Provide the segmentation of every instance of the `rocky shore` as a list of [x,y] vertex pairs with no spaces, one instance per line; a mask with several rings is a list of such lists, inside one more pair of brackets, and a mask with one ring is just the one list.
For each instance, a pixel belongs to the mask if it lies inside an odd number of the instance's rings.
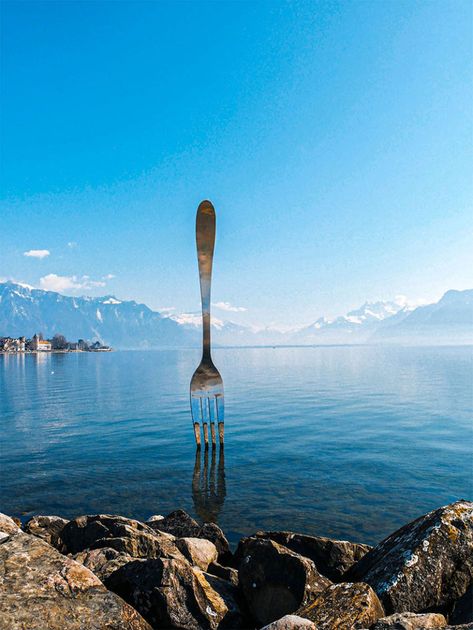
[[0,630],[103,630],[198,629],[335,630],[365,629],[376,630],[408,630],[436,628],[473,629],[473,502],[459,501],[433,511],[402,527],[372,548],[367,545],[284,531],[258,532],[241,540],[233,553],[222,530],[214,523],[200,524],[180,509],[164,517],[153,515],[146,523],[114,515],[81,516],[69,521],[57,516],[35,516],[22,526],[18,521],[0,513]]

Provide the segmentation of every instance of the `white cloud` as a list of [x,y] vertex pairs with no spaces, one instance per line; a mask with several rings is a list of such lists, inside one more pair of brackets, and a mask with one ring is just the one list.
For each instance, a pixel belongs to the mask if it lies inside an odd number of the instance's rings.
[[222,302],[211,303],[214,307],[224,311],[233,312],[244,312],[248,310],[244,307],[234,306],[228,302]]
[[115,278],[116,276],[113,274],[109,273],[102,277],[103,280],[110,280]]
[[172,306],[173,307],[159,307],[155,310],[162,313],[170,313],[175,310],[176,310],[176,307]]
[[32,249],[32,250],[25,251],[23,255],[27,257],[39,258],[40,259],[44,258],[50,255],[50,251],[46,249],[38,249],[36,250]]
[[91,280],[89,276],[85,276],[79,277],[74,275],[72,276],[62,276],[55,274],[49,274],[40,278],[40,287],[45,290],[55,291],[59,292],[64,291],[76,291],[85,290],[98,287],[103,287],[107,284],[103,281]]
[[73,241],[71,241],[67,243],[67,246],[72,249],[76,247],[77,247],[77,243]]

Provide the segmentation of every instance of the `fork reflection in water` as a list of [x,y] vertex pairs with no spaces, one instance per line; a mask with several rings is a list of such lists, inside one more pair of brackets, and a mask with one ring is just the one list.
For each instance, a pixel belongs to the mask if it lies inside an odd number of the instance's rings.
[[219,515],[224,504],[226,493],[224,459],[224,450],[221,446],[218,450],[219,454],[217,463],[217,449],[212,449],[210,453],[208,449],[197,449],[196,452],[194,469],[192,481],[192,495],[195,511],[200,518],[205,522],[217,522]]

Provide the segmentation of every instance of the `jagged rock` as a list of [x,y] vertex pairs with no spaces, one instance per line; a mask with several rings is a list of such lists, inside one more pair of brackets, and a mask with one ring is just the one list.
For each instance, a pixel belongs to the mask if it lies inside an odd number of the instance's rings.
[[195,569],[185,560],[159,558],[147,560],[136,560],[125,565],[113,573],[106,581],[106,586],[122,597],[139,611],[154,627],[175,628],[186,630],[215,630],[229,610],[220,595],[212,588],[201,571]]
[[406,525],[388,537],[375,547],[347,572],[347,579],[363,581],[371,585],[378,595],[388,613],[399,612],[418,612],[450,606],[464,594],[473,577],[473,502],[460,501],[433,511]]
[[237,586],[228,581],[205,572],[204,574],[205,578],[212,588],[220,595],[228,609],[219,626],[219,630],[234,630],[241,629],[246,630],[250,627],[248,617]]
[[455,603],[451,614],[449,620],[452,624],[456,625],[460,624],[473,623],[473,583],[472,583],[462,597],[457,601]]
[[1,532],[7,535],[5,538],[12,534],[16,534],[20,531],[20,528],[14,520],[10,517],[0,512],[0,532]]
[[214,575],[229,582],[235,586],[238,586],[239,582],[238,577],[238,571],[234,568],[222,566],[222,565],[216,562],[212,562],[209,566],[207,570],[210,574]]
[[216,561],[218,556],[217,550],[214,544],[207,539],[195,538],[189,538],[176,538],[176,546],[191,564],[205,571],[207,571],[209,564]]
[[103,547],[98,549],[86,550],[78,553],[73,556],[74,560],[79,562],[90,570],[103,582],[115,571],[125,564],[135,559],[112,548]]
[[259,531],[254,536],[261,538],[268,538],[313,561],[318,571],[332,581],[337,582],[343,580],[343,576],[350,567],[357,562],[372,548],[368,545],[316,536],[312,536],[284,531]]
[[64,527],[69,521],[57,516],[48,516],[39,515],[31,518],[24,526],[24,531],[30,534],[41,538],[56,548],[62,552],[64,547],[60,535]]
[[159,521],[164,519],[164,516],[160,515],[153,515],[147,519],[146,524],[147,524]]
[[413,630],[445,628],[447,622],[445,618],[442,614],[435,613],[421,614],[407,612],[403,613],[397,613],[390,616],[379,619],[371,630]]
[[304,629],[311,630],[317,630],[316,626],[312,621],[303,618],[296,615],[285,615],[285,616],[265,626],[260,630],[300,630]]
[[323,591],[316,599],[306,606],[299,609],[297,614],[314,622],[318,630],[331,630],[335,628],[346,628],[351,630],[359,628],[367,628],[377,621],[380,617],[384,616],[384,610],[376,594],[371,587],[363,583],[341,583],[332,585]]
[[330,580],[319,574],[313,562],[301,556],[271,540],[251,537],[240,541],[237,554],[240,559],[239,568],[239,583],[249,610],[254,619],[260,624],[267,624],[291,612],[306,604],[330,584]]
[[5,630],[45,629],[52,630],[139,630],[152,630],[140,614],[116,595],[108,591],[94,574],[82,565],[65,556],[41,539],[24,533],[20,533],[12,536],[0,546],[0,629]]
[[158,532],[138,521],[114,515],[98,515],[94,516],[81,516],[69,522],[62,530],[61,537],[69,553],[75,554],[88,549],[96,549],[104,547],[110,547],[123,554],[136,558],[155,558],[159,557],[178,558],[183,559],[182,555],[174,543],[174,537],[167,534]]
[[165,517],[156,521],[149,519],[148,524],[154,529],[159,529],[159,531],[170,533],[177,538],[190,537],[198,537],[194,535],[201,527],[198,522],[182,509],[179,509],[172,512]]
[[205,523],[201,525],[183,510],[179,509],[172,512],[162,519],[154,521],[148,521],[149,526],[156,530],[169,533],[178,538],[192,537],[193,538],[202,538],[212,541],[216,547],[219,557],[219,561],[224,564],[228,562],[232,556],[228,542],[222,530],[214,523]]

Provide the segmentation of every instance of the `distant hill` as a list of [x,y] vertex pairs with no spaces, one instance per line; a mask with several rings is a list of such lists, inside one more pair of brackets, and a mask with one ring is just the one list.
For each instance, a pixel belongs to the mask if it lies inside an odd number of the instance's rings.
[[[0,283],[0,336],[31,336],[36,332],[42,332],[47,339],[59,332],[71,340],[82,338],[90,341],[97,340],[117,348],[196,347],[201,343],[201,313],[190,313],[171,316],[164,315],[134,301],[122,301],[111,295],[100,297],[68,297],[55,292],[36,289],[17,283]],[[311,325],[287,332],[283,332],[274,327],[256,328],[212,318],[212,334],[215,345],[283,345],[340,344],[344,343],[455,344],[473,343],[473,290],[453,291],[447,292],[437,303],[413,309],[401,301],[367,302],[359,308],[332,320],[321,318]]]

